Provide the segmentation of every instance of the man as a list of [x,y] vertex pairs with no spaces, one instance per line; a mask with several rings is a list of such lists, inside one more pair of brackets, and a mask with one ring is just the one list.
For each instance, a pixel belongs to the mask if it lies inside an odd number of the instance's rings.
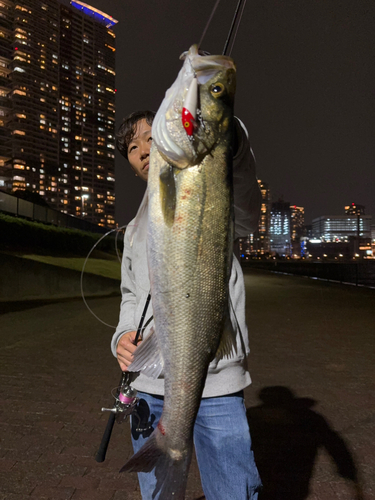
[[[204,492],[207,500],[257,500],[261,483],[251,448],[251,442],[242,390],[251,383],[246,361],[249,352],[247,329],[245,319],[245,293],[242,271],[238,261],[234,257],[229,287],[232,311],[231,318],[237,341],[237,354],[230,359],[215,360],[210,364],[200,407],[194,427],[194,443]],[[126,371],[132,360],[136,330],[143,312],[150,287],[148,275],[146,248],[147,218],[147,199],[146,195],[135,219],[129,224],[125,234],[122,267],[122,299],[119,323],[112,340],[112,352],[117,358],[122,370]],[[244,125],[236,118],[233,167],[235,227],[235,237],[247,235],[256,229],[260,210],[260,193],[255,173],[255,164]],[[142,180],[147,181],[152,140],[151,129],[154,112],[146,111],[131,114],[122,122],[117,139],[117,148],[129,162],[132,169]],[[140,373],[132,384],[140,398],[139,410],[142,420],[147,420],[154,429],[162,413],[164,386],[163,374],[154,380]],[[138,474],[143,500],[155,500],[159,496],[153,497],[156,481],[154,472]],[[134,451],[138,451],[150,435],[150,430],[138,431],[136,422],[132,422],[132,439]],[[152,311],[150,306],[145,315],[143,338],[148,335],[152,326]]]

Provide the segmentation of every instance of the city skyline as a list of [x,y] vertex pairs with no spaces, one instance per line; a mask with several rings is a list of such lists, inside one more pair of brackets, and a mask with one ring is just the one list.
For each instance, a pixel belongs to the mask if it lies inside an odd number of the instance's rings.
[[[331,34],[324,37],[325,48],[319,82],[325,76],[326,86],[315,87],[312,96],[307,93],[313,89],[312,82],[306,80],[305,75],[292,68],[301,93],[307,98],[301,110],[292,106],[284,116],[285,123],[280,121],[280,109],[285,111],[290,95],[284,95],[286,101],[276,101],[271,90],[279,90],[274,78],[268,79],[266,72],[271,70],[269,62],[275,63],[276,46],[260,45],[261,37],[260,28],[268,21],[268,29],[262,33],[269,44],[274,35],[279,34],[280,27],[271,8],[275,0],[269,0],[266,5],[247,5],[233,54],[238,66],[238,86],[236,112],[248,127],[252,144],[257,160],[257,175],[272,188],[272,201],[285,199],[305,208],[306,223],[311,224],[313,219],[328,214],[341,214],[341,207],[348,202],[359,202],[365,206],[367,215],[375,211],[374,182],[375,144],[368,134],[375,123],[369,102],[371,73],[375,66],[367,64],[375,54],[368,44],[369,25],[365,15],[367,2],[358,2],[356,9],[344,2],[345,10],[337,10],[332,1],[327,0],[326,7],[309,6],[312,22],[310,33],[301,33],[299,22],[306,22],[306,13],[292,1],[287,4],[275,6],[281,25],[293,27],[294,31],[283,33],[282,42],[290,45],[291,54],[283,50],[284,57],[305,55],[309,60],[296,58],[305,71],[307,62],[317,71],[313,48],[306,42],[323,33],[317,25],[319,19]],[[113,28],[117,39],[117,76],[115,84],[114,60],[110,65],[113,81],[109,87],[117,89],[116,107],[105,99],[101,105],[107,114],[116,112],[116,131],[123,116],[137,108],[157,108],[166,90],[173,81],[180,67],[180,62],[175,52],[177,44],[167,44],[164,36],[160,36],[161,24],[154,22],[151,27],[149,19],[162,20],[160,9],[141,1],[136,3],[131,0],[125,5],[115,6],[119,24]],[[21,60],[30,55],[21,53],[22,45],[17,46],[9,56],[13,60],[11,68],[3,64],[2,73],[3,92],[0,96],[1,103],[4,107],[8,84],[7,72],[12,71],[13,86],[20,87],[13,96],[12,142],[20,152],[25,142],[25,129],[43,128],[43,121],[50,123],[51,141],[45,142],[42,131],[38,131],[41,141],[35,136],[34,144],[27,147],[35,150],[40,162],[52,162],[57,139],[68,139],[64,133],[68,121],[74,118],[71,103],[66,104],[65,93],[58,89],[60,101],[57,106],[50,100],[59,85],[56,69],[70,77],[74,67],[69,42],[61,52],[66,56],[65,62],[58,60],[55,66],[46,64],[53,55],[50,47],[36,48],[40,73],[44,73],[49,84],[41,80],[40,88],[46,95],[44,110],[30,121],[29,116],[36,104],[29,103],[30,112],[25,114],[21,96],[25,78],[22,65],[30,62]],[[114,128],[111,137],[100,137],[100,144],[79,144],[80,138],[87,142],[82,134],[75,134],[69,139],[71,147],[61,149],[81,150],[81,163],[80,182],[83,187],[87,184],[89,166],[97,170],[95,155],[88,154],[90,150],[112,147],[110,154],[116,158],[116,174],[96,171],[95,183],[111,178],[113,184],[108,203],[114,203],[113,189],[116,188],[116,221],[121,225],[127,223],[134,216],[146,185],[136,178],[121,155],[114,151]],[[316,143],[316,135],[310,135],[301,142],[296,141],[301,130],[306,132],[312,127],[309,120],[303,120],[304,116],[316,119],[329,100],[329,105],[336,102],[337,119],[342,118],[343,106],[350,104],[352,114],[339,125],[342,129],[345,125],[346,135],[340,136],[330,122],[321,122],[322,130],[314,129],[320,138],[325,130],[325,139],[311,157],[311,141]],[[190,9],[182,6],[181,17],[187,22],[191,19],[191,32],[175,35],[181,44],[198,37],[200,23],[205,24],[205,17],[210,11],[210,6],[197,4],[192,0]],[[232,6],[226,4],[219,6],[203,46],[214,53],[230,19]],[[102,201],[82,192],[76,193],[61,189],[61,203],[69,203],[69,212],[79,216],[87,208],[103,210]],[[332,55],[333,45],[345,49],[349,40],[354,42],[347,55],[356,53],[356,59],[349,58],[346,66],[341,68],[341,77],[338,81],[337,66],[328,69],[326,55]],[[65,183],[66,172],[49,176],[47,172],[40,172],[52,191],[58,182]],[[99,0],[93,0],[90,4],[93,8],[102,9],[111,18],[113,4]],[[23,161],[13,161],[15,184],[24,182],[21,170],[25,168]],[[91,116],[103,111],[92,106],[83,128],[84,133],[92,132]],[[27,36],[20,19],[14,26],[18,42],[22,44]],[[171,19],[176,20],[171,36],[175,33],[179,21],[170,1],[164,0],[163,4],[170,9]],[[260,57],[255,48],[269,57],[263,61],[262,72],[251,74],[252,63],[259,69]],[[46,4],[54,8],[60,4],[72,10],[69,0],[46,0]],[[76,158],[67,158],[67,163],[60,152],[58,170],[76,162]],[[303,44],[303,52],[296,51],[290,40],[296,33],[302,37],[296,41]],[[281,71],[278,82],[285,92],[285,82],[291,76]],[[353,81],[354,71],[359,66],[356,83],[361,84],[362,93],[360,98]],[[32,0],[19,2],[19,7],[27,18],[27,6],[33,4]],[[254,37],[250,40],[244,27],[251,25],[254,29]],[[7,150],[6,137],[0,137],[1,151]],[[279,139],[289,132],[295,133],[282,144]],[[68,175],[69,182],[77,181],[77,171]],[[43,179],[30,179],[31,188]],[[13,0],[4,0],[3,5],[17,5]],[[295,168],[295,155],[300,156],[299,168]],[[359,151],[358,146],[363,138],[366,146]],[[44,142],[45,154],[36,150]],[[353,15],[349,25],[344,25],[349,14]],[[82,2],[72,2],[77,6],[87,9]],[[101,64],[93,54],[92,64]],[[274,113],[270,113],[270,103],[268,99],[274,104]],[[267,119],[267,134],[261,133]],[[90,72],[88,68],[83,78],[87,80]],[[345,152],[345,161],[337,163]],[[7,50],[6,41],[3,37],[3,49]],[[349,131],[352,135],[351,142],[347,140]],[[156,57],[160,45],[161,58]],[[153,73],[156,64],[161,70]],[[266,88],[261,88],[261,82],[267,83]],[[291,115],[296,118],[291,127]],[[43,195],[43,185],[37,186]],[[313,161],[316,152],[319,161]],[[322,103],[318,95],[325,96]],[[360,46],[366,50],[358,53]],[[307,115],[297,112],[307,110]],[[27,167],[34,172],[35,166]],[[90,101],[84,105],[90,108]],[[361,117],[361,127],[357,126]],[[333,131],[332,137],[326,134]],[[155,34],[155,43],[151,43]],[[313,110],[313,101],[317,106]]]
[[363,257],[368,259],[373,257],[375,249],[375,225],[372,225],[372,215],[365,215],[365,206],[353,203],[345,206],[341,215],[324,215],[314,219],[311,224],[306,225],[304,219],[304,207],[298,207],[288,201],[280,200],[271,203],[270,190],[268,184],[258,180],[262,196],[261,214],[257,230],[253,233],[239,239],[239,245],[240,257],[246,260],[250,257],[255,258],[266,258],[275,257],[300,259],[301,258],[325,258],[342,259]]
[[[235,111],[248,128],[257,163],[258,177],[272,186],[275,200],[281,197],[305,208],[305,216],[308,223],[322,214],[341,214],[341,207],[350,202],[364,203],[368,214],[375,213],[374,185],[375,143],[373,139],[375,132],[373,85],[375,74],[373,34],[375,26],[375,3],[369,0],[312,2],[305,0],[292,0],[285,2],[256,0],[247,3],[232,55],[237,64],[238,86]],[[200,38],[214,3],[195,0],[180,3],[178,10],[173,1],[151,2],[130,0],[125,3],[91,0],[90,4],[115,17],[119,22],[114,30],[117,38],[116,115],[116,130],[125,115],[136,109],[157,109],[166,91],[175,79],[180,68],[179,54]],[[118,222],[125,224],[134,216],[146,186],[132,174],[125,160],[116,152],[116,210]],[[203,48],[213,53],[221,53],[236,3],[221,1],[203,43]]]

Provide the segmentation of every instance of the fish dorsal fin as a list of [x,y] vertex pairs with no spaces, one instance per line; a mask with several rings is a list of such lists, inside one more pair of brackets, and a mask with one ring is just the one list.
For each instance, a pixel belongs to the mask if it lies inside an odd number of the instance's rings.
[[233,326],[230,318],[229,309],[226,315],[225,322],[222,335],[220,341],[220,343],[215,356],[215,359],[219,360],[225,357],[229,358],[233,356],[237,351],[236,334],[233,328]]
[[161,352],[159,348],[157,337],[154,331],[153,327],[150,334],[140,343],[134,353],[133,357],[133,361],[128,368],[129,371],[134,372],[140,371],[147,376],[154,379],[158,378],[164,367],[164,363]]
[[174,173],[172,165],[165,165],[162,169],[159,176],[160,182],[160,196],[165,223],[170,227],[174,221],[176,206],[176,187]]

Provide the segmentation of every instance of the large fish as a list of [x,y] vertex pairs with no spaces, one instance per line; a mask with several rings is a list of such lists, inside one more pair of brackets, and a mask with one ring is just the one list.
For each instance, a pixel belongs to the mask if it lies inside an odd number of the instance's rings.
[[[201,56],[196,45],[192,46],[188,53],[183,54],[184,63],[176,81],[166,94],[152,125],[153,144],[151,151],[148,184],[149,199],[148,254],[155,332],[140,344],[129,369],[133,371],[143,370],[145,374],[156,378],[164,368],[165,394],[162,418],[146,444],[125,465],[121,471],[150,471],[154,468],[161,500],[184,499],[188,472],[192,454],[194,422],[198,411],[209,364],[214,359],[229,355],[234,347],[234,334],[229,322],[228,289],[232,259],[232,155],[233,109],[236,79],[235,65],[228,56]],[[193,134],[189,136],[181,116],[194,77],[198,83],[197,93],[199,105]]]

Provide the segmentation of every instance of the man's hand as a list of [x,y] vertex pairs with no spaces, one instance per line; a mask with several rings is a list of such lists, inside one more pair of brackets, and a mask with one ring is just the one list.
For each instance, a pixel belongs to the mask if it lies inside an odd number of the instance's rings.
[[137,346],[134,345],[136,335],[136,331],[128,332],[122,336],[117,346],[116,352],[118,361],[122,371],[127,371],[127,367],[132,363],[133,359],[133,354]]

